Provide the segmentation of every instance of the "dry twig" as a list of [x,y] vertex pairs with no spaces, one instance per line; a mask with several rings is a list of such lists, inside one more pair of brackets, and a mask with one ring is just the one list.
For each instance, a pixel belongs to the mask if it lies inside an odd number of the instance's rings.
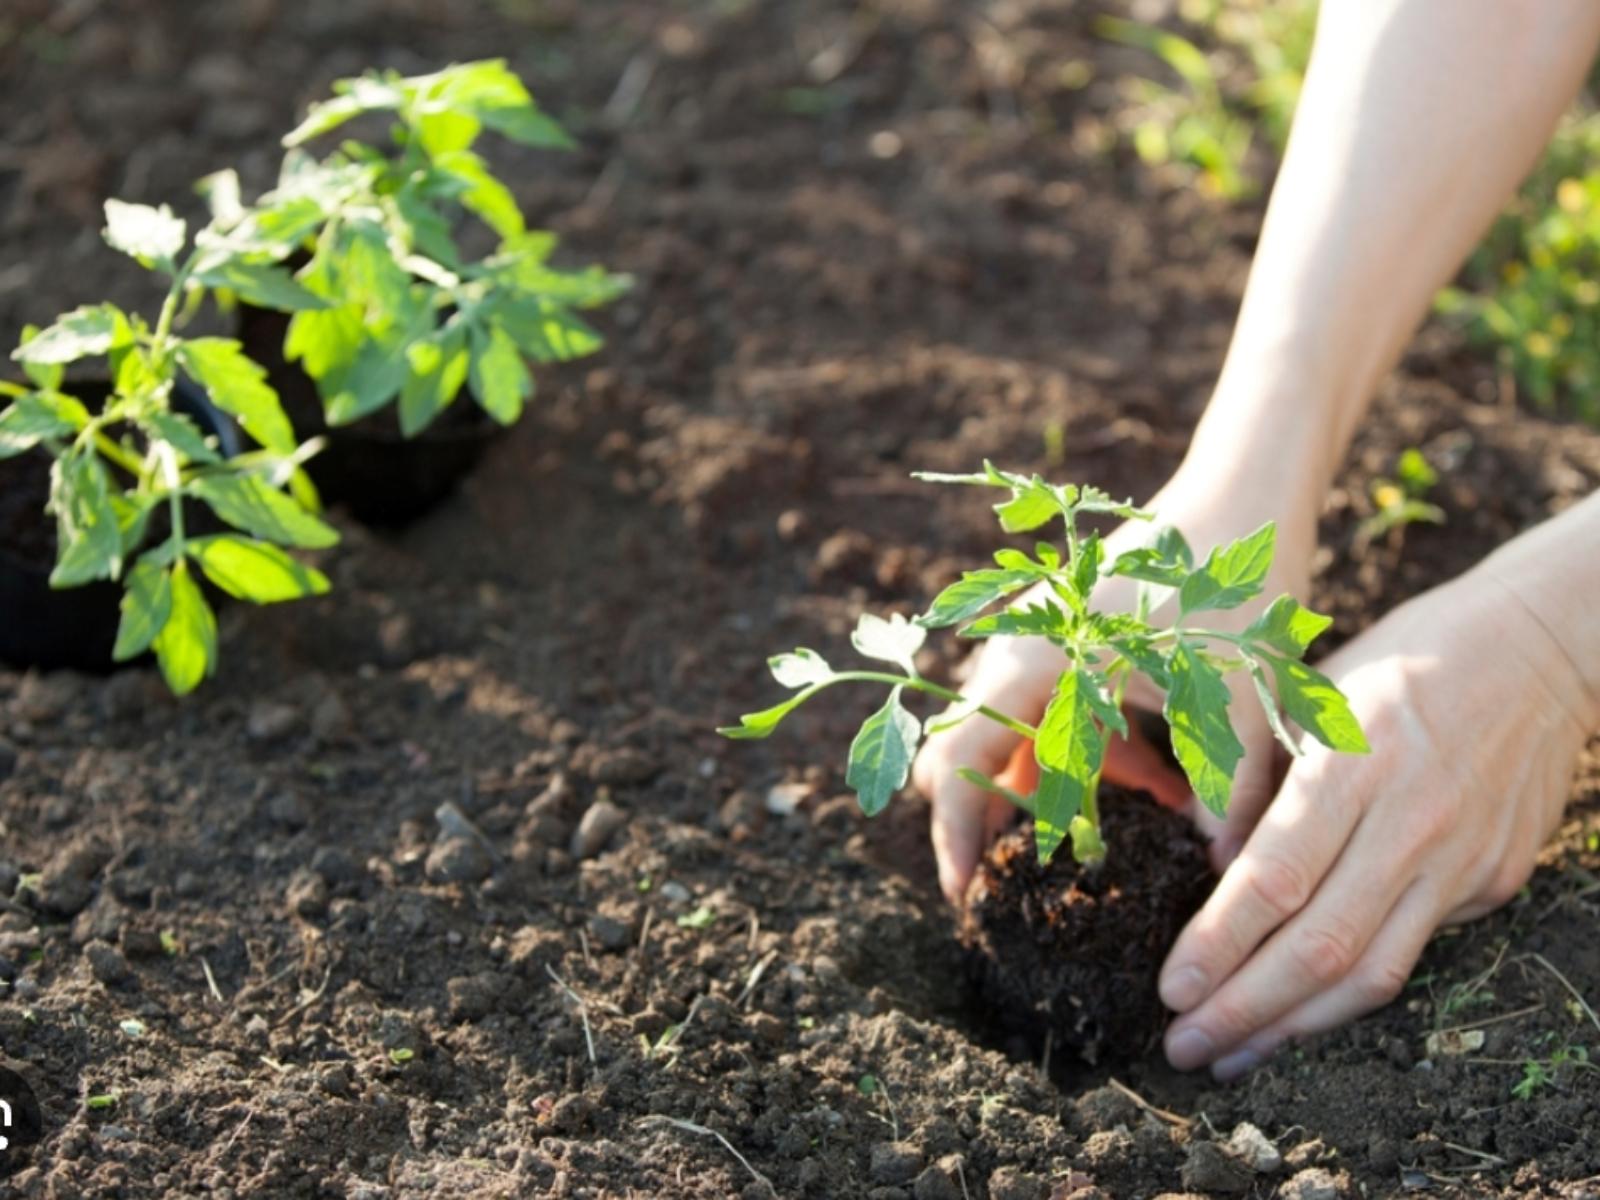
[[691,1122],[659,1114],[641,1118],[636,1124],[643,1126],[666,1124],[682,1131],[713,1138],[717,1141],[750,1173],[753,1178],[766,1187],[775,1198],[778,1194],[776,1189],[769,1179],[757,1170],[722,1134],[711,1128]]

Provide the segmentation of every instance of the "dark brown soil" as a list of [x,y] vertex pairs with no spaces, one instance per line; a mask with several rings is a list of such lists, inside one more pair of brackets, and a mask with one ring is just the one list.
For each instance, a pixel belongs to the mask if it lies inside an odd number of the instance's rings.
[[987,854],[970,885],[959,925],[959,937],[968,951],[980,1019],[991,1021],[1012,1052],[1026,1058],[1042,1057],[1048,1050],[1095,1064],[1123,1062],[1147,1055],[1160,1039],[1167,1015],[1156,994],[1156,980],[1167,950],[1210,892],[1212,877],[1203,843],[1188,820],[1135,793],[1109,786],[1102,789],[1107,861],[1085,870],[1064,849],[1046,867],[1039,864],[1031,821],[1004,835]]
[[55,523],[44,511],[50,492],[51,463],[47,455],[35,451],[0,461],[0,556],[31,572],[48,574],[54,565],[57,543]]
[[[222,673],[190,702],[173,704],[152,676],[0,675],[0,1051],[35,1080],[49,1133],[7,1183],[21,1197],[415,1196],[1031,1198],[1274,1189],[1296,1172],[1323,1169],[1341,1195],[1580,1196],[1599,1172],[1600,1073],[1573,1066],[1519,1100],[1525,1062],[1600,1039],[1572,992],[1598,999],[1596,758],[1575,779],[1571,815],[1523,899],[1431,946],[1400,1003],[1290,1053],[1234,1089],[1170,1073],[1155,1053],[1116,1069],[1118,1080],[1190,1125],[1150,1117],[1092,1068],[1050,1076],[993,1048],[970,1003],[951,917],[935,896],[921,804],[908,798],[869,826],[843,794],[843,748],[871,700],[843,695],[764,744],[728,745],[711,728],[774,697],[761,657],[799,643],[845,660],[859,611],[910,610],[993,548],[993,517],[979,496],[909,483],[912,468],[968,470],[982,458],[1146,496],[1173,468],[1218,368],[1260,215],[1157,189],[1129,155],[1104,150],[1122,56],[1089,33],[1098,4],[816,0],[803,4],[620,1],[10,0],[0,13],[0,231],[0,334],[101,295],[143,305],[153,288],[95,236],[104,194],[185,206],[192,178],[236,162],[252,188],[271,181],[277,136],[334,75],[505,53],[584,143],[577,156],[493,152],[529,210],[565,235],[571,263],[596,258],[640,281],[608,315],[604,359],[541,377],[541,402],[436,516],[393,539],[356,528],[322,562],[337,590],[316,603],[226,613]],[[1519,414],[1443,330],[1427,330],[1384,392],[1325,510],[1316,597],[1345,637],[1600,482],[1600,433]],[[1414,444],[1441,465],[1447,524],[1356,554],[1369,483]],[[1207,1146],[1244,1120],[1257,1124],[1292,1160],[1276,1174],[1243,1179]],[[1429,1032],[1483,1020],[1484,1047],[1460,1058],[1428,1053]],[[923,665],[946,673],[961,651],[941,638]],[[1095,81],[1073,89],[1061,64],[1088,61]]]

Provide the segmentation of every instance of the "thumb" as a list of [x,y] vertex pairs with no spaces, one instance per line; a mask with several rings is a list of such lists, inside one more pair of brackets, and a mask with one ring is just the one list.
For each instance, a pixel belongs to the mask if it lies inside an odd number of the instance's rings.
[[1000,776],[1017,750],[1031,750],[1031,745],[1004,728],[985,722],[972,721],[928,742],[914,764],[914,783],[931,801],[930,831],[942,891],[953,904],[961,901],[984,847],[1012,816],[1011,805],[958,775],[957,768],[965,765],[992,778]]

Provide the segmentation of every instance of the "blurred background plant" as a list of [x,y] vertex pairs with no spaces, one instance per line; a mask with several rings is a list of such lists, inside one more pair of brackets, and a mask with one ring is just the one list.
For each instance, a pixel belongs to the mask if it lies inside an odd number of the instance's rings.
[[[1473,342],[1492,351],[1505,379],[1539,411],[1573,416],[1600,426],[1600,113],[1591,87],[1562,124],[1537,167],[1476,250],[1454,285],[1441,291],[1435,307]],[[1117,124],[1142,161],[1227,202],[1263,195],[1289,132],[1315,33],[1316,0],[1179,0],[1162,26],[1109,16],[1096,23],[1102,37],[1149,52],[1153,74],[1123,80],[1128,103]]]

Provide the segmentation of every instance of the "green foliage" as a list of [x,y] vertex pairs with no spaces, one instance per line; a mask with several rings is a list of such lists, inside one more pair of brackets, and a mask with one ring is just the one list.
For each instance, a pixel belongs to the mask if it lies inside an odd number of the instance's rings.
[[1136,151],[1150,165],[1180,164],[1209,192],[1229,201],[1249,197],[1259,192],[1263,173],[1255,152],[1261,139],[1275,152],[1284,148],[1309,57],[1315,28],[1316,0],[1188,0],[1178,7],[1186,31],[1193,36],[1124,19],[1104,17],[1095,26],[1104,37],[1148,52],[1178,79],[1177,87],[1150,78],[1129,78],[1124,84],[1131,104],[1121,120]]
[[1414,447],[1404,450],[1396,462],[1394,479],[1378,478],[1369,489],[1376,511],[1359,527],[1358,536],[1365,543],[1392,534],[1401,537],[1406,526],[1416,523],[1445,524],[1445,513],[1439,506],[1427,501],[1426,496],[1438,482],[1438,474],[1420,451]]
[[1542,160],[1469,261],[1459,286],[1441,292],[1435,307],[1461,324],[1476,343],[1492,347],[1502,368],[1540,410],[1568,412],[1595,426],[1600,422],[1600,224],[1600,113],[1581,109],[1562,124]]
[[[317,381],[331,425],[347,424],[397,402],[402,430],[408,437],[428,427],[466,388],[497,422],[511,425],[535,390],[526,362],[564,362],[594,353],[603,341],[581,314],[623,294],[630,280],[595,267],[571,272],[550,265],[557,237],[529,227],[514,195],[473,148],[487,130],[525,145],[560,151],[573,145],[558,124],[540,110],[520,80],[499,59],[456,65],[422,77],[377,72],[337,82],[333,99],[313,105],[305,120],[283,140],[288,150],[277,187],[248,209],[238,202],[238,180],[226,172],[205,182],[215,215],[225,226],[224,240],[246,244],[279,261],[299,252],[308,259],[292,279],[273,277],[270,288],[237,273],[210,272],[210,281],[255,304],[286,284],[319,300],[293,316],[284,349]],[[300,148],[362,116],[388,117],[391,141],[383,148],[351,139],[319,160]],[[469,217],[478,220],[496,240],[493,251],[478,259],[467,258],[456,241]]]
[[[50,584],[63,589],[99,580],[122,581],[121,618],[113,654],[121,662],[153,649],[167,682],[179,695],[191,691],[216,668],[217,622],[195,572],[235,597],[265,604],[326,592],[326,577],[286,555],[281,546],[323,547],[338,540],[333,530],[278,487],[295,470],[299,451],[277,396],[235,341],[216,338],[185,339],[173,328],[181,304],[207,291],[206,278],[254,279],[257,297],[290,308],[323,304],[265,259],[259,243],[226,236],[216,224],[198,232],[187,255],[188,227],[167,209],[107,201],[106,242],[170,279],[168,293],[155,326],[108,303],[78,308],[42,331],[29,328],[12,357],[21,364],[32,386],[3,385],[10,402],[0,414],[0,458],[41,450],[53,458],[48,509],[56,521],[58,553]],[[204,387],[217,407],[232,414],[263,449],[225,461],[217,445],[172,404],[180,371]],[[114,388],[97,412],[63,389],[64,365],[103,357]],[[202,502],[241,534],[189,537],[184,518],[184,502]],[[155,537],[151,518],[159,511],[167,515],[166,533]]]
[[[1579,1071],[1597,1069],[1590,1062],[1587,1047],[1563,1041],[1545,1058],[1528,1058],[1521,1063],[1522,1075],[1512,1089],[1512,1096],[1525,1103],[1541,1091],[1558,1086],[1564,1075]],[[1552,1033],[1544,1035],[1546,1045],[1557,1036]]]
[[[945,589],[915,621],[863,614],[851,642],[866,657],[893,664],[898,670],[835,670],[815,651],[803,648],[768,660],[776,682],[794,692],[788,700],[719,731],[730,738],[767,738],[788,714],[825,689],[842,682],[872,682],[890,687],[888,701],[863,724],[850,748],[846,776],[867,816],[879,813],[904,784],[921,741],[980,715],[1032,740],[1040,779],[1033,796],[1022,796],[966,768],[961,775],[1032,813],[1042,861],[1069,839],[1080,862],[1103,858],[1096,794],[1110,736],[1128,732],[1120,701],[1129,677],[1141,673],[1163,689],[1174,751],[1198,798],[1215,813],[1225,813],[1242,748],[1230,722],[1229,672],[1248,671],[1275,734],[1293,754],[1301,753],[1289,721],[1332,750],[1364,754],[1368,745],[1346,700],[1332,683],[1301,660],[1330,620],[1281,595],[1239,635],[1187,624],[1195,613],[1234,608],[1261,595],[1273,558],[1276,531],[1272,524],[1208,554],[1200,564],[1178,531],[1157,528],[1146,545],[1109,559],[1097,534],[1080,530],[1081,519],[1090,514],[1153,522],[1154,515],[1099,491],[1006,472],[986,463],[981,474],[920,476],[934,482],[995,488],[1006,494],[994,508],[1004,531],[1029,533],[1060,519],[1065,543],[1039,542],[1031,555],[1011,548],[995,554],[995,567],[971,571]],[[1022,635],[1046,638],[1070,660],[1036,729],[923,678],[914,661],[928,630],[953,626],[967,638]],[[1092,595],[1100,582],[1115,575],[1140,581],[1145,592],[1137,614],[1096,612]],[[948,711],[921,722],[902,704],[906,692],[921,692],[951,702]],[[1169,627],[1147,619],[1157,593],[1176,596],[1179,616]]]

